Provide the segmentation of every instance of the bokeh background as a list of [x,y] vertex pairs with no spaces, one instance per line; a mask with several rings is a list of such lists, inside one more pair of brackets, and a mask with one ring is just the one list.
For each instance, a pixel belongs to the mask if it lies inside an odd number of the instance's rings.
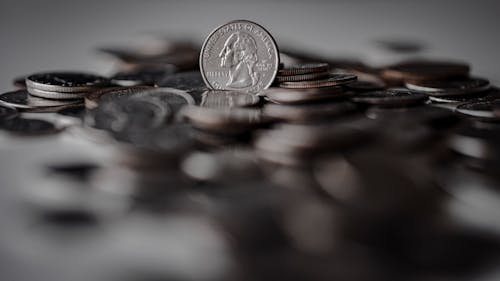
[[1,41],[0,64],[0,90],[11,90],[11,81],[14,77],[44,70],[89,70],[104,74],[110,74],[113,67],[106,58],[94,51],[96,47],[142,41],[148,34],[188,38],[201,44],[205,36],[215,27],[230,20],[241,18],[257,21],[269,29],[279,44],[331,56],[347,56],[361,59],[366,62],[377,65],[399,60],[402,56],[381,47],[379,40],[400,40],[419,43],[423,48],[417,55],[439,58],[462,60],[471,64],[473,74],[487,77],[494,83],[499,84],[498,57],[500,42],[498,31],[500,12],[500,2],[495,0],[465,1],[442,0],[424,1],[403,0],[399,1],[386,0],[324,1],[317,0],[249,1],[235,0],[197,1],[193,0],[175,1],[52,1],[21,1],[3,1],[0,5],[0,35]]

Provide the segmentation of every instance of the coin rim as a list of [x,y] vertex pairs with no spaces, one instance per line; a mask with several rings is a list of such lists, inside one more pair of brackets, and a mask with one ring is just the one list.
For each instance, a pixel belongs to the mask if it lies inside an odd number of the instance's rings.
[[[59,71],[55,71],[51,72],[45,72],[35,73],[28,76],[25,78],[27,88],[33,88],[38,90],[56,92],[70,93],[75,92],[81,92],[90,91],[101,88],[104,86],[109,85],[110,83],[109,79],[103,76],[91,73],[81,72]],[[102,84],[98,84],[91,86],[78,86],[72,87],[64,86],[50,85],[34,81],[30,79],[33,76],[43,74],[54,74],[57,73],[68,73],[90,75],[98,77],[104,81]]]
[[279,48],[274,38],[268,30],[261,25],[249,20],[239,19],[237,20],[233,20],[219,26],[212,30],[203,42],[199,57],[199,62],[200,72],[203,80],[209,89],[216,90],[235,90],[233,89],[215,89],[209,82],[205,76],[204,70],[203,57],[203,53],[208,42],[211,37],[219,30],[223,27],[228,25],[234,23],[240,22],[253,24],[260,28],[268,35],[270,39],[273,44],[274,50],[276,54],[276,59],[275,70],[272,74],[270,80],[263,88],[256,92],[247,92],[250,94],[256,94],[264,90],[269,88],[274,82],[278,73],[280,64],[280,55]]

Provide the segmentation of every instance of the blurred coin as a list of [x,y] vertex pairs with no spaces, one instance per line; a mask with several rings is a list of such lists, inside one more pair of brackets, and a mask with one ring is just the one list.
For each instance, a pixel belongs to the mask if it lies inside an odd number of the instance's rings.
[[329,120],[331,118],[340,117],[355,111],[357,107],[354,103],[348,102],[328,102],[328,103],[293,105],[284,105],[269,103],[264,106],[263,111],[264,115],[274,119],[289,122],[300,122]]
[[352,83],[345,85],[346,89],[358,92],[376,91],[385,89],[386,85],[382,80],[377,79],[365,80],[361,80],[358,76],[358,80]]
[[281,76],[276,76],[276,77],[275,81],[280,82],[296,82],[308,80],[315,80],[328,77],[331,74],[328,72],[312,72],[314,73],[299,74],[295,75]]
[[109,80],[103,77],[92,74],[73,72],[47,72],[45,73],[39,73],[28,76],[26,80],[27,87],[43,91],[47,91],[67,93],[76,92],[86,92],[109,84]]
[[428,100],[427,96],[424,94],[411,91],[407,89],[401,88],[392,88],[382,91],[376,91],[356,94],[350,99],[355,102],[373,105],[392,106],[401,106],[412,105],[416,104],[423,103]]
[[25,76],[21,76],[16,78],[12,81],[14,86],[18,89],[26,89],[26,78]]
[[182,112],[182,115],[197,128],[212,131],[221,131],[231,133],[231,132],[238,133],[246,131],[252,128],[255,128],[267,123],[269,120],[262,115],[261,109],[241,108],[234,107],[230,108],[210,108],[195,106],[186,106]]
[[307,63],[291,65],[287,65],[283,68],[278,71],[278,75],[281,76],[293,76],[313,73],[317,73],[326,72],[330,69],[328,63],[319,63],[313,62],[311,63]]
[[5,130],[11,133],[18,135],[28,136],[39,135],[44,135],[58,133],[62,129],[56,128],[54,124],[44,120],[35,119],[17,118],[12,118],[14,119],[2,120],[0,123],[0,129]]
[[314,80],[294,82],[283,82],[279,84],[280,87],[287,88],[303,89],[306,88],[314,88],[329,87],[343,85],[351,83],[356,81],[357,79],[356,75],[344,74],[330,74],[329,78],[318,80]]
[[253,95],[241,92],[233,91],[224,91],[211,90],[205,91],[202,95],[202,99],[200,105],[202,107],[216,108],[239,107],[246,107],[251,106],[257,104],[260,100],[258,96]]
[[167,121],[171,112],[167,106],[158,104],[153,101],[140,98],[129,98],[110,102],[102,103],[99,107],[93,110],[91,122],[89,119],[89,124],[99,129],[103,129],[115,132],[132,131],[139,131],[158,127]]
[[57,114],[65,116],[72,117],[80,119],[84,119],[83,118],[86,113],[86,108],[82,105],[78,106],[70,106],[66,108],[60,110],[56,112]]
[[12,118],[16,116],[17,116],[18,112],[17,111],[14,107],[0,105],[0,120],[4,120]]
[[208,90],[199,71],[193,71],[191,72],[183,72],[172,74],[166,76],[157,83],[157,86],[161,87],[172,88],[182,90],[189,92],[196,91],[203,91]]
[[474,158],[496,160],[500,159],[500,149],[498,149],[497,145],[500,140],[500,130],[494,130],[478,128],[473,126],[465,126],[456,131],[450,138],[447,145],[454,151],[466,156]]
[[421,60],[408,60],[386,67],[382,72],[382,76],[384,79],[410,81],[422,81],[446,79],[453,77],[467,76],[470,69],[469,65],[459,62],[443,61]]
[[466,116],[478,118],[485,120],[494,121],[500,121],[500,116],[497,116],[494,112],[495,104],[499,104],[492,101],[481,101],[477,102],[473,102],[461,104],[456,107],[455,111]]
[[110,79],[112,84],[122,86],[153,86],[164,77],[169,74],[173,74],[173,71],[169,70],[149,68],[144,68],[131,71],[123,72],[119,72],[113,75]]
[[312,102],[326,100],[336,99],[348,97],[353,94],[349,92],[344,92],[343,87],[327,87],[325,88],[294,89],[276,88],[271,88],[264,91],[263,94],[268,97],[272,101],[281,104],[295,104]]
[[[145,90],[133,94],[130,98],[138,98],[151,101],[164,106],[168,108],[173,114],[177,114],[184,106],[190,105],[194,105],[195,101],[192,96],[192,95],[184,91],[172,88],[153,88]],[[104,96],[102,100],[106,100],[108,96]]]
[[135,94],[147,89],[151,89],[153,87],[145,86],[133,86],[131,87],[117,87],[109,88],[94,92],[85,97],[85,107],[89,109],[96,108],[103,97],[103,101],[117,100],[123,98],[129,97]]
[[62,92],[46,91],[40,90],[33,88],[27,87],[27,91],[32,95],[38,97],[47,99],[62,100],[67,100],[82,99],[87,95],[91,93],[89,92],[70,92],[66,93]]
[[208,87],[212,89],[223,90],[236,90],[254,94],[268,88],[273,82],[278,71],[279,63],[279,51],[273,38],[268,31],[256,23],[244,20],[234,20],[217,28],[209,34],[202,47],[200,55],[200,69],[203,79]]
[[460,96],[484,91],[488,89],[490,85],[488,80],[477,78],[468,78],[464,79],[451,80],[435,81],[424,81],[415,83],[413,82],[407,82],[406,85],[409,89],[416,91],[424,92],[431,96]]
[[42,112],[53,112],[59,110],[68,106],[72,106],[82,104],[82,100],[67,100],[63,101],[46,99],[30,96],[26,90],[16,90],[18,91],[8,92],[0,95],[0,103],[16,108],[21,111]]

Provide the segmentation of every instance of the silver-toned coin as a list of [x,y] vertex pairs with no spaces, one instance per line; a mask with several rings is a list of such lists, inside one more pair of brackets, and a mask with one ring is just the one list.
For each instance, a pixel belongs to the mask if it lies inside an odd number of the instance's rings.
[[13,107],[21,111],[42,112],[54,112],[69,106],[73,106],[77,105],[82,104],[82,100],[52,100],[40,98],[29,95],[28,90],[19,90],[15,91],[9,92],[0,95],[0,103],[9,106]]
[[477,102],[472,102],[458,105],[455,111],[466,116],[473,117],[485,120],[492,121],[500,121],[500,117],[496,115],[494,111],[495,107],[498,103],[491,101],[479,101]]
[[406,87],[411,90],[424,92],[431,96],[457,96],[471,94],[481,92],[487,90],[490,86],[489,81],[485,79],[475,78],[469,78],[467,79],[450,80],[434,81],[424,81],[416,83],[412,82],[407,82]]
[[382,91],[377,91],[362,93],[356,95],[351,98],[353,102],[368,104],[372,105],[389,106],[401,106],[412,105],[416,104],[423,103],[429,99],[425,94],[411,91],[407,89],[401,88],[392,88]]
[[98,108],[94,109],[90,117],[86,120],[89,125],[99,129],[103,129],[108,131],[115,132],[141,131],[156,128],[165,123],[169,116],[170,112],[169,108],[165,106],[143,98],[131,98],[108,102],[100,104]]
[[92,90],[109,84],[109,80],[103,77],[92,74],[73,72],[47,72],[45,73],[39,73],[31,75],[26,78],[26,83],[27,87],[44,91],[65,92],[83,92]]
[[[187,105],[194,105],[195,101],[191,95],[185,91],[180,90],[171,88],[152,88],[146,90],[140,91],[132,95],[131,98],[137,98],[154,101],[159,104],[168,107],[175,115],[182,108]],[[103,100],[105,100],[109,97],[105,96],[104,95]]]
[[105,101],[109,100],[113,100],[131,96],[137,93],[149,89],[153,88],[149,86],[133,86],[129,87],[117,87],[109,88],[94,92],[85,97],[85,108],[92,109],[97,107],[101,101],[101,97]]
[[236,90],[254,94],[266,89],[273,83],[279,68],[279,53],[278,48],[272,36],[261,26],[253,22],[245,20],[235,20],[216,28],[207,38],[204,43],[200,55],[200,69],[204,80],[208,87],[212,89],[229,90]]
[[226,91],[210,90],[202,93],[202,99],[200,105],[202,107],[217,108],[240,107],[244,107],[251,106],[257,104],[260,100],[258,96],[253,95],[241,92],[233,91]]
[[88,96],[89,92],[69,92],[67,93],[63,92],[45,91],[29,87],[27,87],[27,91],[32,95],[38,97],[48,99],[60,100],[64,100],[83,99],[87,94]]

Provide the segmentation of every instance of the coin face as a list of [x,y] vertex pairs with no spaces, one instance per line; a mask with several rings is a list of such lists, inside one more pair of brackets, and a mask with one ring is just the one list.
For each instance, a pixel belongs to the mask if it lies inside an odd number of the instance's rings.
[[223,90],[236,90],[248,93],[257,93],[269,87],[273,82],[278,71],[279,65],[279,54],[277,46],[272,36],[261,26],[253,22],[242,20],[236,20],[221,26],[214,30],[207,38],[202,47],[200,55],[200,69],[204,80],[208,87],[212,89]]

